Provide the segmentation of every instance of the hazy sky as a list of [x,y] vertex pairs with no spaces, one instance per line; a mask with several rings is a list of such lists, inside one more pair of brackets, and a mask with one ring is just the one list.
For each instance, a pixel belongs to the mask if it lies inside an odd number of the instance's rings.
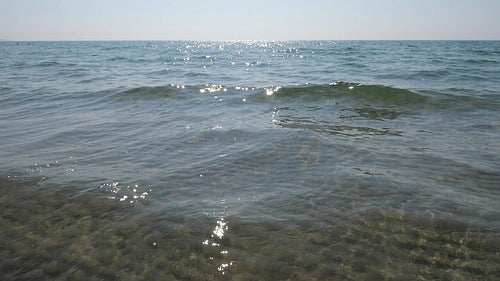
[[223,0],[0,0],[0,38],[14,40],[218,40],[305,40],[324,39],[329,40],[370,39],[500,39],[500,0],[304,0],[253,0],[249,1]]

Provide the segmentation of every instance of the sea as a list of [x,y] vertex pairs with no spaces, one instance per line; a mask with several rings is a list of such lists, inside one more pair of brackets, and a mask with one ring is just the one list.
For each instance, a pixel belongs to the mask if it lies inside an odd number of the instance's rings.
[[0,41],[0,273],[1,280],[500,280],[500,41],[155,41],[19,42]]

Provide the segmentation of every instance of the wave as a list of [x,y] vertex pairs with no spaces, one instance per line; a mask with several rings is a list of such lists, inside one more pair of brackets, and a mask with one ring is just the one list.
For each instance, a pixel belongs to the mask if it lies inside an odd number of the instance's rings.
[[409,90],[391,87],[387,86],[354,84],[346,82],[337,82],[331,84],[330,87],[332,87],[335,94],[347,97],[352,97],[357,99],[361,99],[367,102],[373,103],[396,104],[400,105],[407,104],[414,104],[426,102],[427,97]]
[[373,105],[396,105],[400,106],[410,104],[424,104],[430,99],[426,96],[410,90],[396,88],[387,86],[375,85],[365,85],[357,83],[345,82],[336,82],[328,85],[313,85],[290,87],[282,87],[266,88],[261,91],[250,96],[254,101],[263,101],[268,99],[285,100],[293,100],[308,103],[315,103],[327,100],[343,102],[351,102]]
[[207,85],[198,86],[192,85],[145,86],[123,90],[119,89],[113,94],[114,98],[129,100],[144,100],[197,97],[203,99],[203,96],[217,96],[227,101],[240,104],[243,99],[246,103],[289,103],[297,105],[311,105],[316,106],[326,102],[350,108],[360,107],[367,108],[377,108],[400,109],[404,111],[425,109],[430,110],[451,110],[486,109],[499,104],[498,95],[485,95],[469,89],[448,88],[441,91],[429,90],[412,90],[381,85],[368,85],[342,81],[324,85],[311,85],[284,87],[277,86],[271,87],[257,87],[241,86]]
[[[180,91],[187,88],[184,86],[174,86],[170,85],[168,86],[164,86],[142,87],[134,88],[122,91],[118,91],[118,92],[112,95],[112,97],[121,100],[137,101],[140,100],[151,100],[160,99],[164,100],[175,96],[179,96]],[[192,88],[191,86],[187,89]]]
[[33,66],[37,67],[43,67],[56,66],[60,64],[59,62],[55,61],[41,61],[39,62]]
[[481,59],[469,59],[465,61],[466,64],[479,65],[495,65],[499,63],[500,62],[492,58],[488,58],[488,59],[483,58]]
[[124,62],[136,64],[139,63],[148,63],[152,61],[146,58],[140,58],[124,56],[113,56],[115,57],[110,57],[106,60],[109,62]]
[[[357,83],[345,82],[336,82],[329,85],[317,85],[300,87],[280,88],[267,98],[279,100],[292,100],[298,102],[315,104],[322,102],[330,101],[342,105],[352,107],[360,106],[367,107],[388,108],[392,109],[399,108],[406,111],[411,109],[444,110],[461,110],[484,109],[493,109],[495,104],[499,105],[499,95],[485,95],[477,91],[456,88],[452,89],[443,89],[442,91],[430,90],[412,90],[380,85],[365,85]],[[258,96],[266,96],[261,93],[254,94],[256,100],[259,100]]]

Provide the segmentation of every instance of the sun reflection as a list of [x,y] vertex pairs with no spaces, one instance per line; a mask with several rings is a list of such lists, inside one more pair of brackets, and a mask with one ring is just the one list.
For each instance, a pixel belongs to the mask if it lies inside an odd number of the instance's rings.
[[279,86],[275,87],[267,88],[264,90],[266,90],[266,94],[267,96],[271,96],[275,93],[279,91],[282,88]]
[[225,274],[224,270],[231,265],[235,264],[234,263],[234,261],[229,262],[231,263],[225,263],[221,264],[218,268],[218,271],[221,271],[223,275],[224,274]]
[[200,89],[200,93],[203,94],[208,92],[209,93],[213,93],[217,92],[222,91],[226,92],[227,90],[228,89],[221,85],[212,84],[214,85],[206,85],[204,88]]
[[[228,229],[227,223],[223,221],[223,219],[219,220],[221,221],[217,221],[217,224],[214,230],[213,229],[213,234],[216,235],[221,240],[224,235],[224,231]],[[213,235],[212,236],[213,238]]]
[[148,196],[152,189],[146,190],[141,192],[139,189],[139,185],[121,187],[119,182],[114,182],[110,183],[101,184],[100,188],[111,194],[110,196],[107,196],[107,199],[113,200],[117,200],[121,202],[135,203],[140,200],[144,200]]
[[218,219],[209,239],[204,240],[202,243],[204,251],[210,261],[214,261],[217,265],[217,269],[221,274],[225,274],[225,270],[230,266],[234,265],[235,261],[230,259],[230,255],[228,250],[223,248],[224,247],[223,242],[225,238],[224,237],[228,229],[228,224],[222,217],[219,221]]

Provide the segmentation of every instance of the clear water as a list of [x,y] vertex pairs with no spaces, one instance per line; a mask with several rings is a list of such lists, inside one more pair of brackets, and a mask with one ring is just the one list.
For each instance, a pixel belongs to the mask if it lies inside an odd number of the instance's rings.
[[500,118],[500,42],[402,41],[176,42],[0,42],[0,270],[4,280],[412,280],[497,280],[500,276]]

